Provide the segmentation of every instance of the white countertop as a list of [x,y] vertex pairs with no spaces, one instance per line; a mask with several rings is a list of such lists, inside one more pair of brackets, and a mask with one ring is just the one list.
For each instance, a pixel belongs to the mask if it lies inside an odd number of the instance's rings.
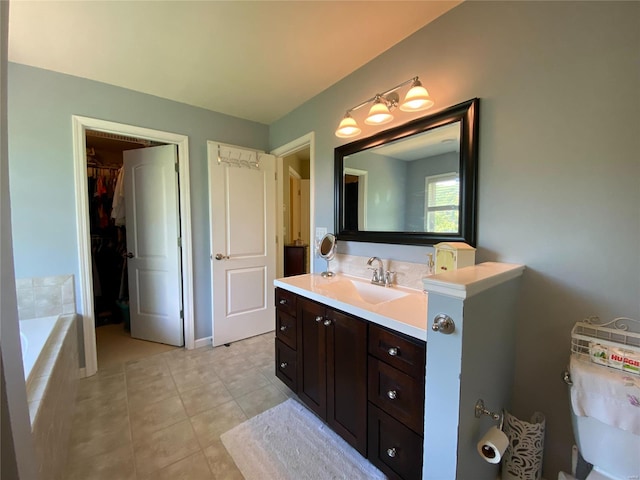
[[521,276],[525,268],[524,265],[492,262],[483,263],[427,277],[423,279],[423,283],[425,291],[449,296],[457,298],[464,299],[474,296],[483,291],[517,277]]
[[[326,305],[418,339],[426,341],[427,315],[427,296],[423,291],[397,286],[388,287],[378,286],[371,287],[385,290],[389,289],[406,294],[402,297],[376,304],[363,301],[347,289],[331,289],[346,280],[368,284],[369,280],[337,273],[333,278],[325,278],[318,274],[305,274],[301,275],[275,279],[274,285]],[[379,292],[382,294],[391,292]]]

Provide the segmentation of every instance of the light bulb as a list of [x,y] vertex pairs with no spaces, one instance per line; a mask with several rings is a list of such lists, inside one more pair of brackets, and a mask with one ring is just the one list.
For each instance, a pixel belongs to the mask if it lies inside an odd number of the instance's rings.
[[338,128],[335,133],[336,136],[340,138],[350,138],[358,135],[361,133],[361,129],[358,126],[355,120],[348,112],[340,123]]
[[399,108],[403,111],[410,112],[424,110],[429,108],[434,105],[434,101],[429,95],[428,91],[424,88],[419,80],[415,80],[411,88],[408,92]]
[[371,108],[367,117],[364,122],[369,125],[378,125],[385,124],[392,121],[394,117],[390,112],[386,104],[378,99]]

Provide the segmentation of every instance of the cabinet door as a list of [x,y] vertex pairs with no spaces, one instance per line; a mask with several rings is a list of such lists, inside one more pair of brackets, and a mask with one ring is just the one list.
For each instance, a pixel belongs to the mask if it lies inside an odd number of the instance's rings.
[[367,427],[367,390],[366,386],[367,370],[367,326],[364,321],[342,313],[327,309],[325,318],[331,323],[326,326],[327,334],[327,423],[343,438],[362,454],[366,457],[367,441],[366,435]]
[[326,418],[327,411],[326,392],[327,381],[326,342],[327,328],[324,324],[325,316],[325,307],[312,301],[299,297],[298,302],[298,356],[298,394],[301,400],[313,411],[322,418]]

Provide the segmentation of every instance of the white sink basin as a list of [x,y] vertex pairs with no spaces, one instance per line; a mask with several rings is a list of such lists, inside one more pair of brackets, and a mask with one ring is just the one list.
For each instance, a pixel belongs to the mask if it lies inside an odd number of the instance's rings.
[[340,280],[322,286],[321,289],[332,295],[334,298],[348,302],[359,301],[374,305],[398,299],[406,296],[408,293],[393,288],[376,285],[366,282],[348,279],[338,279]]

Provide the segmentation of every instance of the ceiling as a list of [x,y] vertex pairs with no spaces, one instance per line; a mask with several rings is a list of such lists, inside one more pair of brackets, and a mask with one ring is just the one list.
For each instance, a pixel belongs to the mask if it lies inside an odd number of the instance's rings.
[[274,122],[458,4],[461,0],[443,1],[100,1],[11,0],[9,22],[9,61],[91,79],[266,124]]

